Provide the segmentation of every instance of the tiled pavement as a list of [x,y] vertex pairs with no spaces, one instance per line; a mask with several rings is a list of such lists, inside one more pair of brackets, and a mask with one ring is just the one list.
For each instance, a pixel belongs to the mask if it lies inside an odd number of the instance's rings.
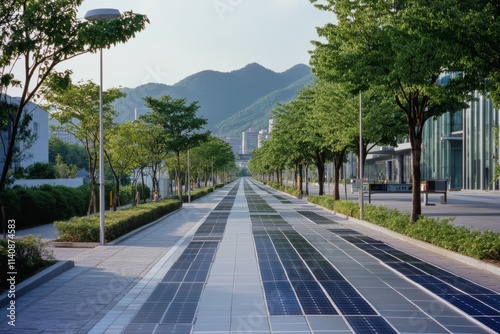
[[58,250],[57,257],[74,259],[75,267],[16,300],[16,328],[9,327],[4,319],[0,325],[0,332],[18,333],[319,333],[492,333],[500,331],[500,281],[495,274],[472,268],[341,219],[329,212],[290,197],[280,196],[271,190],[242,179],[204,198],[185,205],[183,209],[117,245],[84,250]]

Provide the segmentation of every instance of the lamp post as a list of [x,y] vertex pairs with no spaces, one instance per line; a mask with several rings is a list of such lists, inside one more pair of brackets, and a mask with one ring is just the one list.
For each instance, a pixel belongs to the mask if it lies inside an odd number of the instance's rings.
[[358,196],[360,211],[360,220],[363,220],[364,203],[363,192],[363,180],[364,182],[363,176],[364,178],[363,171],[363,140],[362,136],[363,132],[362,127],[362,94],[360,90],[359,97],[359,127],[360,131],[359,140],[359,176],[360,177],[359,182],[359,191],[358,189],[359,198]]
[[[104,138],[103,131],[104,133],[103,118],[103,68],[102,47],[100,50],[100,89],[99,94],[100,98],[99,111],[99,140],[100,144],[99,161],[99,190],[100,232],[100,245],[105,245],[105,221],[104,217],[105,213],[105,200],[104,193],[105,195],[104,172]],[[111,20],[121,16],[120,11],[116,9],[104,8],[100,9],[94,9],[87,12],[84,18],[89,21],[94,21]]]

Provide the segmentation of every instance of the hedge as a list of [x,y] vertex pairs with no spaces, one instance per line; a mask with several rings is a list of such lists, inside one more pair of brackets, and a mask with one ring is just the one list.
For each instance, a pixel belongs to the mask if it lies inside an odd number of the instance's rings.
[[[105,234],[107,242],[113,240],[125,234],[149,223],[163,216],[180,208],[182,202],[172,199],[167,200],[154,203],[149,203],[138,205],[133,207],[112,212],[106,212],[105,217]],[[58,221],[54,224],[60,235],[58,241],[79,242],[99,242],[100,226],[100,220],[99,216],[94,216],[90,217],[74,217],[67,221]]]
[[[61,186],[41,185],[43,186],[30,188],[17,186],[12,189],[6,187],[0,194],[4,200],[5,215],[9,219],[15,220],[17,228],[22,229],[35,226],[47,224],[60,220],[66,220],[76,216],[83,216],[87,214],[88,203],[90,196],[90,185],[85,185],[75,188]],[[130,204],[135,195],[135,190],[130,186],[121,187],[120,198],[121,205]],[[109,191],[114,189],[112,184],[106,184],[106,196],[105,205],[109,209]],[[150,192],[149,188],[145,186],[145,199],[149,198]],[[96,193],[97,201],[99,197],[97,188]],[[131,195],[133,190],[134,196]]]
[[[414,224],[410,220],[410,216],[395,209],[389,209],[384,206],[364,205],[363,220],[382,226],[407,236],[433,244],[440,247],[482,260],[500,261],[500,233],[493,232],[490,230],[480,230],[451,224],[452,218],[434,218],[422,216]],[[324,196],[309,196],[308,201],[326,208],[355,218],[359,218],[359,207],[358,203],[350,201],[334,201],[331,196],[322,195]]]
[[[52,252],[46,249],[46,243],[42,242],[41,237],[36,237],[32,235],[15,239],[15,262],[17,274],[16,279],[16,284],[35,274],[42,269],[47,267],[55,263]],[[9,257],[8,250],[9,248],[7,239],[0,239],[0,272],[5,273],[12,271],[8,269],[8,261]],[[0,283],[0,291],[8,288],[9,281],[2,279]]]

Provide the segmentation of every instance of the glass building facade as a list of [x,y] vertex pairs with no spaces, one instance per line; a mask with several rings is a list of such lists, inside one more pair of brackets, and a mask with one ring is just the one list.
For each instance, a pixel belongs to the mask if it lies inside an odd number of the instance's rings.
[[[450,189],[461,190],[498,190],[500,186],[499,181],[493,182],[495,165],[499,160],[500,152],[499,143],[500,139],[494,128],[499,126],[500,120],[500,110],[495,110],[491,101],[483,95],[476,93],[473,101],[469,103],[469,108],[461,111],[447,113],[436,119],[428,119],[424,127],[421,165],[422,169],[422,180],[439,179],[446,179]],[[373,159],[368,159],[365,168],[365,174],[369,166],[384,163],[392,168],[385,168],[391,173],[386,175],[385,179],[398,183],[404,183],[411,182],[411,156],[409,151],[395,148],[391,156],[384,156],[381,162],[381,156],[373,155]]]

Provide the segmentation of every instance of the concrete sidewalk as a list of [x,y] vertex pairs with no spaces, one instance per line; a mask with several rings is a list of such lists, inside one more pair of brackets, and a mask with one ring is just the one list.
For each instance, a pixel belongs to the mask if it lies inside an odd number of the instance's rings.
[[500,329],[500,280],[498,275],[465,264],[414,245],[406,239],[395,238],[369,226],[337,216],[331,212],[242,179],[194,202],[185,204],[182,209],[117,245],[100,246],[93,249],[55,249],[56,258],[75,260],[75,267],[21,297],[15,299],[16,327],[8,326],[3,309],[0,332],[5,333],[291,333],[492,333]]

